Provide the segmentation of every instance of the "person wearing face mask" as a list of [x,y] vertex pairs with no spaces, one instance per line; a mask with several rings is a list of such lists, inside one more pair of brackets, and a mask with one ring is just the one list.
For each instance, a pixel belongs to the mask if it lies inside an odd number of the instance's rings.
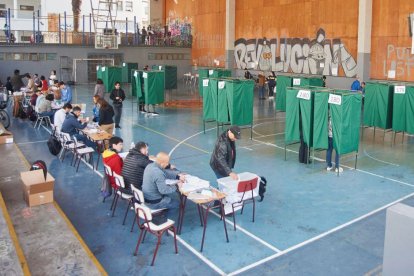
[[[117,173],[115,174],[121,175],[121,174],[123,167],[123,161],[121,157],[120,157],[118,153],[122,151],[123,145],[123,139],[119,137],[115,136],[109,139],[109,148],[102,153],[102,157],[103,163],[111,168],[112,172]],[[113,176],[109,176],[110,183],[113,188],[117,188],[114,177]]]

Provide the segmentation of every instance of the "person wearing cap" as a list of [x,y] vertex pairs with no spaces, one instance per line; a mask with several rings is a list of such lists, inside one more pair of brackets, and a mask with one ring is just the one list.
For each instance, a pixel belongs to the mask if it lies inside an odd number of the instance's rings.
[[241,132],[239,126],[231,126],[228,130],[222,133],[217,140],[210,160],[210,166],[214,172],[217,178],[221,178],[229,176],[235,180],[239,179],[236,173],[232,171],[234,167],[236,159],[236,148],[235,141],[241,138]]
[[[102,154],[102,159],[104,164],[110,167],[112,171],[119,175],[121,175],[121,174],[123,167],[123,161],[121,157],[120,157],[118,153],[122,151],[123,145],[123,139],[119,137],[115,136],[109,139],[109,148],[105,150]],[[109,176],[110,183],[113,188],[117,188],[114,177],[113,176]],[[127,193],[130,191],[124,191],[123,192]]]
[[142,185],[144,173],[145,168],[152,162],[149,156],[149,148],[147,143],[141,141],[136,143],[134,147],[129,151],[124,161],[124,165],[122,170],[122,174],[124,178],[125,185],[128,189],[132,185],[140,190],[142,189]]

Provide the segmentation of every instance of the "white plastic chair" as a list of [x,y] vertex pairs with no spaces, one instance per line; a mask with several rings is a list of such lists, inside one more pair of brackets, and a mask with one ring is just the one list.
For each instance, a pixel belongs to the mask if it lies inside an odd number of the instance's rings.
[[117,187],[114,200],[115,200],[115,204],[112,210],[112,218],[114,215],[117,204],[118,199],[120,198],[129,202],[124,216],[123,222],[122,224],[124,225],[130,206],[133,204],[133,195],[126,192],[125,184],[124,182],[124,178],[121,176],[112,171],[113,176],[115,179],[115,183]]

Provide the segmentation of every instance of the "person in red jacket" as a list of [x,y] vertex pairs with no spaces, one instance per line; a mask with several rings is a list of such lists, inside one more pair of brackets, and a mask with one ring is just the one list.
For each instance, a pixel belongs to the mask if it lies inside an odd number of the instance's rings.
[[[102,155],[103,163],[111,168],[111,170],[115,173],[119,175],[121,175],[122,172],[123,162],[122,158],[117,154],[122,151],[123,146],[123,142],[122,138],[114,136],[114,137],[110,138],[109,143],[109,149],[105,150]],[[117,188],[114,177],[110,176],[110,181],[111,185],[113,188]]]

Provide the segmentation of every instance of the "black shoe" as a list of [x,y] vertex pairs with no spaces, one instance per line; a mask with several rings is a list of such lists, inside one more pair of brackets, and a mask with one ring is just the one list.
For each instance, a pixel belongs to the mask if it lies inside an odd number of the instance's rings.
[[121,129],[121,126],[120,125],[116,125],[115,128],[117,128]]

